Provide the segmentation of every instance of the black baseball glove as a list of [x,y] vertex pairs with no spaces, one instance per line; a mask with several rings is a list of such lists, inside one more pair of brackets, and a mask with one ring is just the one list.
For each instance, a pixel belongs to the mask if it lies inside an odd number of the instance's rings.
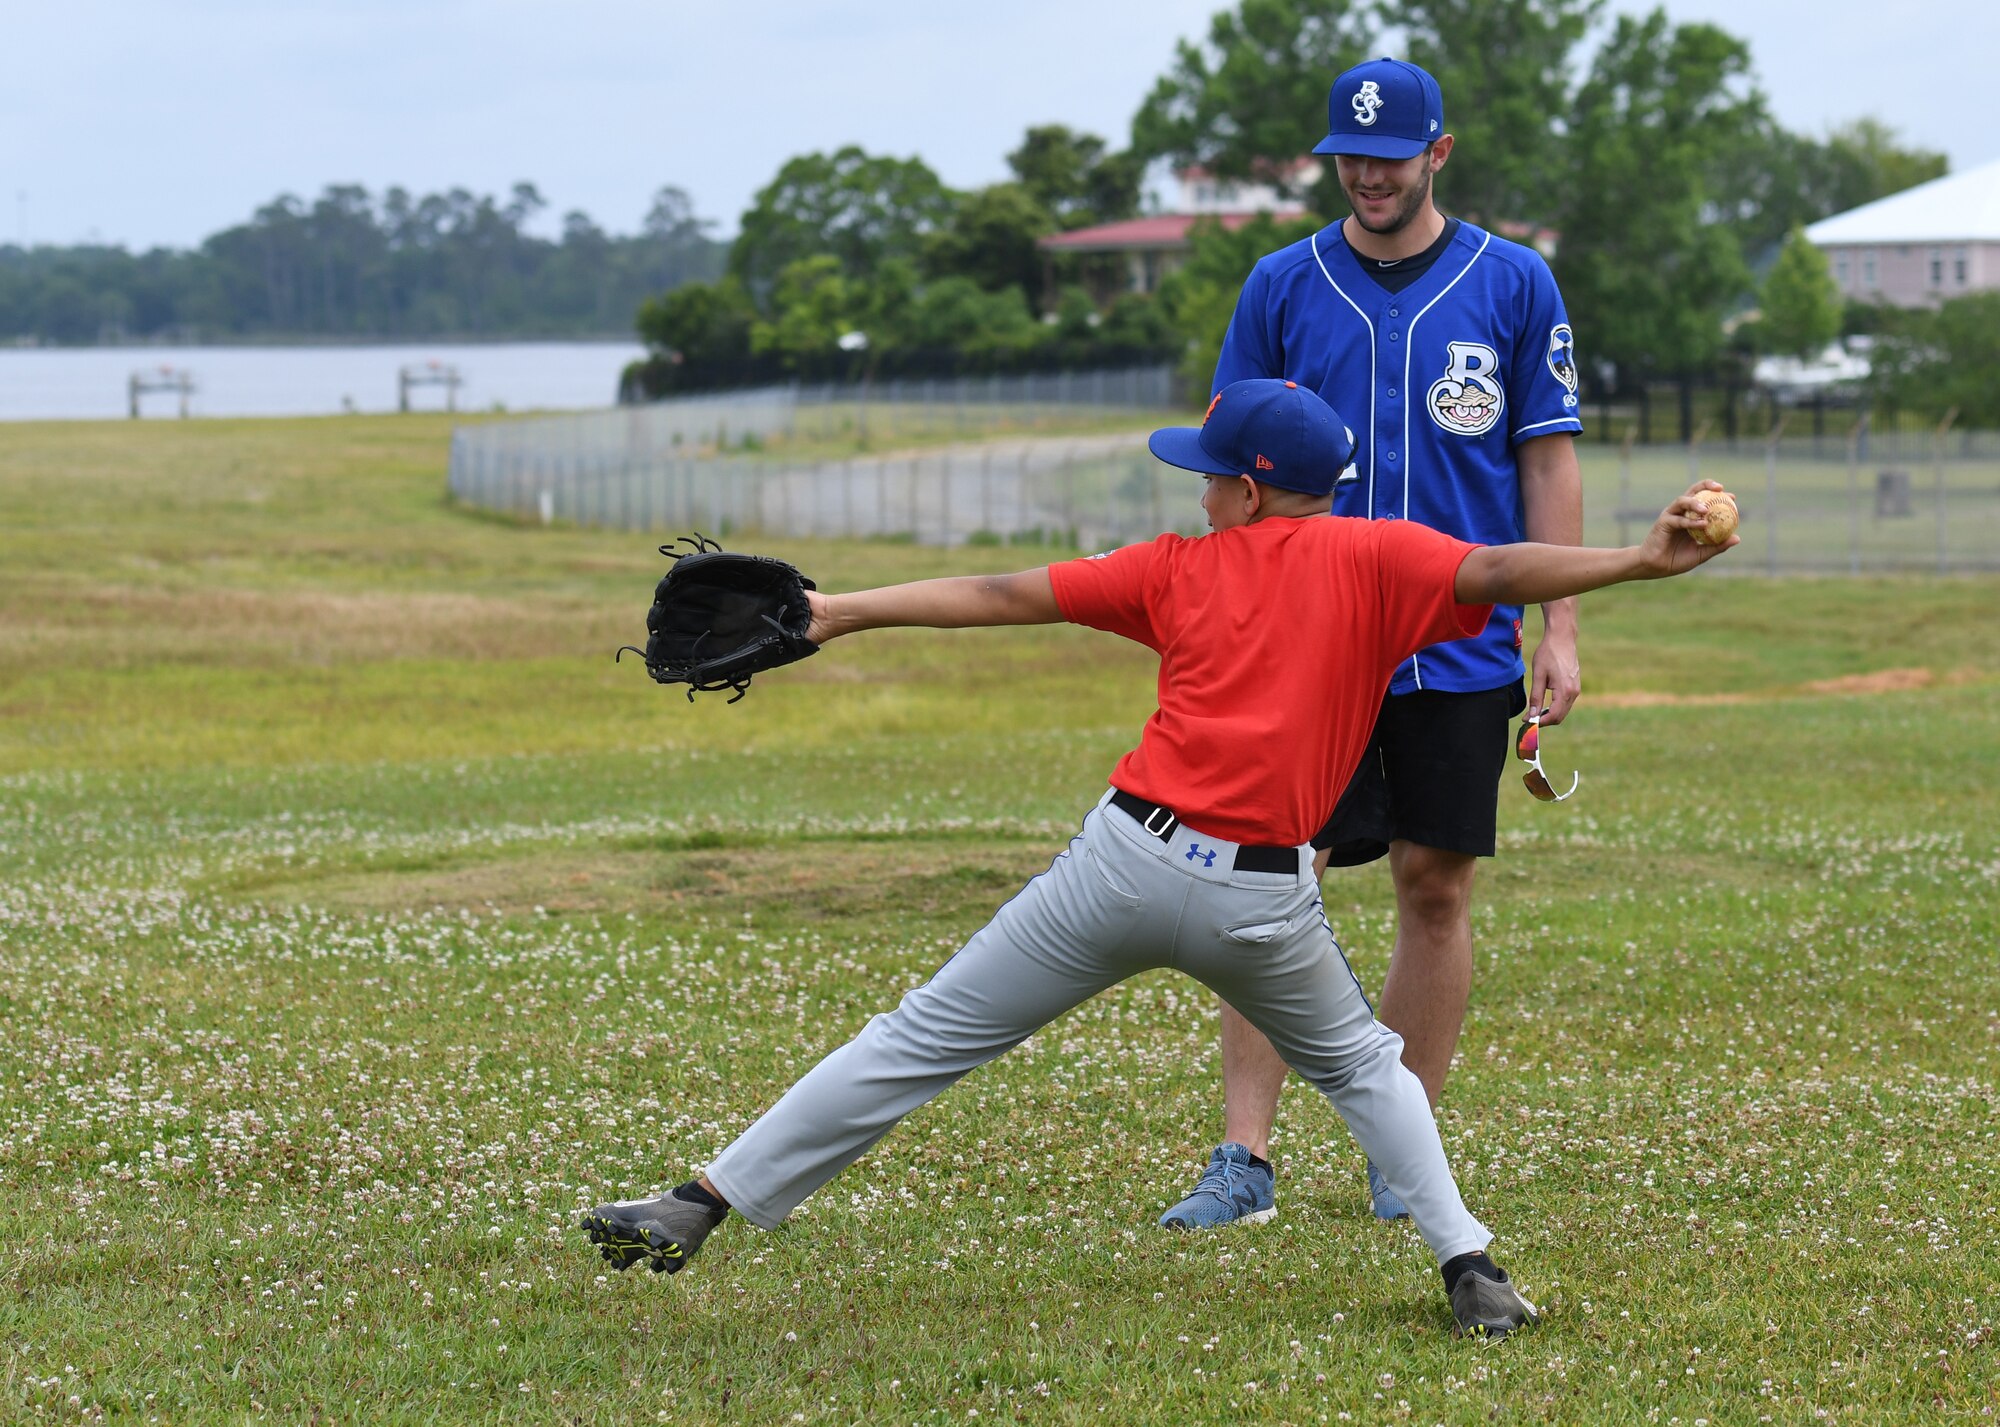
[[806,637],[811,615],[805,592],[817,588],[791,564],[778,559],[725,551],[698,533],[675,542],[692,548],[679,552],[665,544],[659,550],[675,563],[658,582],[647,618],[648,642],[643,650],[628,645],[617,651],[641,653],[651,677],[662,684],[687,683],[690,702],[697,692],[735,691],[730,703],[742,699],[754,674],[816,654],[819,646]]

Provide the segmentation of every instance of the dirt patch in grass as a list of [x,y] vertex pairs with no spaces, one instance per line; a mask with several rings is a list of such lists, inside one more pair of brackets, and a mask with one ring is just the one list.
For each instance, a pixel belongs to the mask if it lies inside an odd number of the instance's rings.
[[1968,666],[1942,672],[1928,667],[1899,667],[1812,681],[1793,687],[1747,692],[1688,694],[1642,690],[1586,695],[1591,706],[1611,708],[1732,705],[1808,696],[1862,696],[1917,691],[1940,687],[1959,687],[1991,678],[1992,672]]
[[1978,676],[1978,670],[1960,669],[1941,675],[1937,670],[1921,667],[1908,667],[1883,670],[1810,682],[1803,686],[1807,691],[1818,694],[1876,694],[1924,689],[1943,684],[1962,684],[1974,681]]
[[399,913],[443,908],[525,915],[599,916],[708,913],[721,916],[781,910],[787,917],[857,917],[892,914],[938,917],[990,913],[1048,864],[1058,845],[994,840],[921,842],[899,840],[879,843],[792,842],[759,846],[654,850],[568,849],[536,855],[285,880],[239,889],[241,898],[260,904],[301,904],[364,913]]

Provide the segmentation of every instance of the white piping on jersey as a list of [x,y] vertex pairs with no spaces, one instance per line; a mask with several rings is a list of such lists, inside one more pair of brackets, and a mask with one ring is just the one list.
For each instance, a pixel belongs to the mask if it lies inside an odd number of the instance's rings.
[[1339,285],[1332,275],[1319,251],[1316,232],[1309,240],[1312,252],[1323,275],[1336,292],[1355,312],[1369,332],[1371,365],[1369,386],[1370,406],[1368,430],[1370,434],[1369,453],[1367,509],[1372,517],[1374,506],[1374,484],[1375,460],[1373,435],[1377,384],[1376,379],[1376,340],[1373,325],[1359,306]]
[[1525,432],[1534,430],[1540,427],[1571,423],[1575,423],[1580,427],[1580,420],[1574,416],[1566,416],[1517,428],[1513,435],[1518,436]]
[[[1451,291],[1485,252],[1493,237],[1486,232],[1479,247],[1458,274],[1422,309],[1410,319],[1406,332],[1403,390],[1405,394],[1403,432],[1404,459],[1403,518],[1408,519],[1410,470],[1414,463],[1410,458],[1410,412],[1415,403],[1414,393],[1409,380],[1414,347],[1414,330],[1417,323]],[[1424,687],[1419,655],[1413,654],[1410,661],[1413,677],[1419,691]]]
[[1457,275],[1422,309],[1410,319],[1406,333],[1410,340],[1405,345],[1405,359],[1403,377],[1403,388],[1406,394],[1403,439],[1405,451],[1403,518],[1408,519],[1408,506],[1410,467],[1410,443],[1409,426],[1411,409],[1415,404],[1409,378],[1414,345],[1414,329],[1418,322],[1450,292],[1484,253],[1492,238],[1491,233],[1486,233],[1480,246]]

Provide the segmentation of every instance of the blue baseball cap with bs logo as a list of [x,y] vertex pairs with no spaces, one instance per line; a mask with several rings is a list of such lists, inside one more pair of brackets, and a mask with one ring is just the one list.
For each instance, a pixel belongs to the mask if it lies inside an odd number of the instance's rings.
[[1312,151],[1321,155],[1351,155],[1396,160],[1411,159],[1444,134],[1441,90],[1435,78],[1416,65],[1386,57],[1361,64],[1340,75],[1329,92],[1329,134]]

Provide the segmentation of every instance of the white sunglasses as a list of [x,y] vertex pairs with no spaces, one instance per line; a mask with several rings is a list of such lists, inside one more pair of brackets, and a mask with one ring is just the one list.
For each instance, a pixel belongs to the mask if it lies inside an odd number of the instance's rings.
[[1540,721],[1541,713],[1530,711],[1515,737],[1515,757],[1531,765],[1523,777],[1524,785],[1535,799],[1546,802],[1559,802],[1574,794],[1580,782],[1580,772],[1573,774],[1572,786],[1567,792],[1556,793],[1541,764],[1539,746]]

